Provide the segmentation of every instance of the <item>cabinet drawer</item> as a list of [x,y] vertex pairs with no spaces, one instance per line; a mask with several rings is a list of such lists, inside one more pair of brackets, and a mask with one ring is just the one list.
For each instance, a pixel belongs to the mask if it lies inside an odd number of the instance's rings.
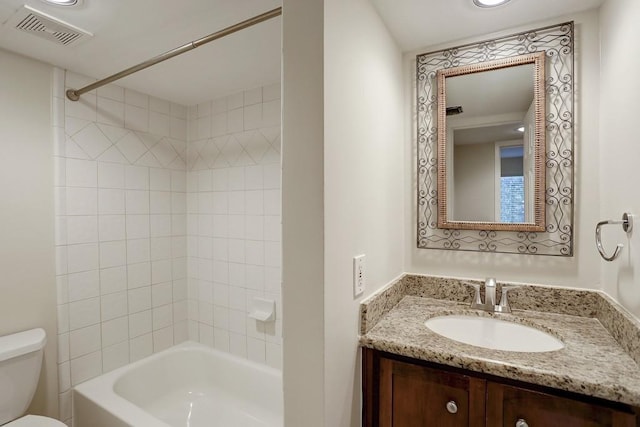
[[379,427],[420,427],[431,426],[438,427],[479,426],[484,425],[484,397],[485,381],[464,375],[437,370],[389,359],[381,358],[380,362]]
[[492,382],[487,383],[487,426],[522,427],[603,427],[607,426],[616,427],[636,427],[636,416],[631,413],[604,406],[589,403],[512,386]]

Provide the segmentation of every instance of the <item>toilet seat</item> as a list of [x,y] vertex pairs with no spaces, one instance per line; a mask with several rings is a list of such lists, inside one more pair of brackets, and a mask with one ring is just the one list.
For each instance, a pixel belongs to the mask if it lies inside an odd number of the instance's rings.
[[27,415],[6,424],[1,427],[68,427],[63,423],[55,419],[41,416]]

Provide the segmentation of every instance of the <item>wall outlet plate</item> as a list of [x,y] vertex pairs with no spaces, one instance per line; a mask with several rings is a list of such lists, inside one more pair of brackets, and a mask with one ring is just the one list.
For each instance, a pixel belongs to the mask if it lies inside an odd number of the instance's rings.
[[366,286],[366,270],[365,255],[364,254],[353,257],[353,284],[354,298],[355,298],[363,294]]

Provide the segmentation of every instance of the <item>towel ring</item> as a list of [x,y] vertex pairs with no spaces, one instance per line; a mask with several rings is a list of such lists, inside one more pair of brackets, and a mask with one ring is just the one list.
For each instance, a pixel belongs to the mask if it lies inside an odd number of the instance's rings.
[[624,231],[628,234],[632,231],[633,225],[633,215],[626,213],[623,213],[622,220],[607,220],[598,222],[596,226],[595,233],[596,245],[599,252],[602,258],[607,261],[612,261],[616,259],[619,255],[621,251],[624,246],[623,244],[617,244],[613,254],[608,257],[604,250],[601,239],[601,228],[603,225],[614,224],[621,224]]

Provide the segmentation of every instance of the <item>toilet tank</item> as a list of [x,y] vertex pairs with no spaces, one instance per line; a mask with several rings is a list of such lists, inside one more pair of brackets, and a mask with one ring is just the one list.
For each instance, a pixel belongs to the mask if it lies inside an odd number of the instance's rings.
[[30,403],[36,390],[40,374],[44,346],[46,342],[46,335],[44,330],[39,328],[0,337],[0,426],[23,415]]

